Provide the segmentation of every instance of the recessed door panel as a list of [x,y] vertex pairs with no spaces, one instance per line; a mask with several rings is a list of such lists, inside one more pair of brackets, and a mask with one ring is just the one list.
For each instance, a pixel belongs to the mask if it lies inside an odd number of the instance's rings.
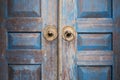
[[9,65],[9,69],[8,67],[9,73],[9,80],[41,80],[41,66],[39,65]]
[[33,0],[35,1],[31,0],[19,0],[21,1],[17,0],[8,0],[8,16],[11,17],[40,17],[41,15],[41,0]]
[[89,67],[91,66],[87,67],[84,66],[84,67],[79,66],[78,69],[78,80],[112,80],[111,73],[112,75],[111,68],[112,67],[108,66],[107,67],[105,66],[100,66],[102,67],[94,66]]
[[8,33],[8,49],[40,49],[41,47],[41,37],[40,33]]
[[78,13],[77,11],[78,17],[83,18],[111,18],[112,16],[112,0],[77,0],[77,7]]
[[102,34],[98,33],[94,34],[95,33],[79,33],[78,36],[77,43],[77,47],[78,51],[93,50],[108,50],[106,51],[111,50],[112,50],[112,34],[106,33],[100,33]]

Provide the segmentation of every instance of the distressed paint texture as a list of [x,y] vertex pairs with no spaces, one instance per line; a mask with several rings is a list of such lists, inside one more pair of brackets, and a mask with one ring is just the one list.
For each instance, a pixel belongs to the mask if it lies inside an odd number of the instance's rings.
[[76,68],[78,67],[74,64],[76,64],[75,59],[76,49],[75,44],[76,46],[76,40],[74,40],[70,42],[66,41],[63,39],[62,39],[61,35],[62,37],[62,29],[66,26],[73,26],[75,29],[75,19],[76,13],[75,15],[76,11],[75,12],[76,8],[75,10],[76,6],[76,0],[60,0],[60,17],[59,36],[60,34],[59,39],[59,63],[61,63],[59,66],[59,80],[77,80],[77,75],[76,71],[77,73]]
[[112,80],[111,77],[112,72],[111,74],[112,70],[111,72],[111,67],[108,67],[104,66],[106,67],[98,66],[100,67],[96,66],[86,67],[79,66],[78,69],[78,80]]
[[[119,30],[120,24],[120,9],[119,0],[59,0],[59,5],[57,0],[18,0],[0,0],[0,80],[58,80],[102,80],[100,79],[107,80],[120,80],[120,64],[119,66],[120,60],[120,28]],[[47,25],[54,25],[58,29],[59,35],[58,40],[56,39],[50,42],[44,39],[42,31]],[[72,41],[69,42],[64,40],[62,37],[62,29],[66,26],[72,26],[76,29],[76,33],[77,37]],[[32,36],[32,38],[29,37]],[[59,12],[58,10],[59,7]],[[58,71],[58,76],[57,74]]]
[[21,1],[17,0],[8,0],[8,16],[11,17],[40,17],[41,15],[41,10],[40,12],[41,8],[41,0],[33,0],[35,1],[31,0],[19,0]]
[[[119,36],[120,33],[118,25],[119,26],[120,26],[119,21],[120,23],[120,15],[119,8],[120,10],[118,3],[120,3],[120,1],[118,0],[61,0],[60,3],[60,20],[59,35],[60,33],[59,39],[59,63],[61,63],[59,69],[59,80],[102,80],[100,79],[107,80],[118,80],[120,79],[119,76],[120,69],[119,68],[118,69],[120,60],[118,59],[119,55],[119,47],[120,40]],[[60,37],[62,35],[61,31],[64,26],[72,26],[76,29],[77,35],[76,39],[74,41],[68,42],[63,40],[62,37]]]
[[44,39],[43,36],[43,29],[49,25],[53,25],[57,27],[57,0],[0,0],[0,80],[57,80],[57,39],[53,41],[50,42]]
[[8,69],[10,74],[9,75],[9,80],[41,80],[41,69],[40,65],[10,65],[8,66],[9,68]]
[[81,18],[111,18],[112,16],[112,0],[77,0],[78,11],[77,14],[78,12],[78,17]]
[[11,33],[9,31],[8,36],[8,49],[41,49],[41,37],[40,33],[13,33],[15,32]]
[[114,75],[115,79],[115,80],[119,80],[120,78],[120,67],[119,62],[120,64],[120,57],[119,59],[120,55],[120,44],[119,46],[120,42],[120,4],[119,6],[120,1],[118,0],[113,0],[113,4],[114,2],[113,7],[113,13],[114,27],[115,27],[114,30],[114,36],[113,34],[114,38],[114,54],[115,52],[114,62],[115,70],[114,68],[115,72],[114,71],[115,77]]
[[112,45],[113,39],[112,41],[113,37],[112,39],[112,34],[108,33],[101,33],[103,34],[99,33],[94,33],[96,34],[92,33],[79,33],[78,35],[77,44],[77,48],[79,51],[90,50],[104,50],[109,51],[107,50],[112,50]]

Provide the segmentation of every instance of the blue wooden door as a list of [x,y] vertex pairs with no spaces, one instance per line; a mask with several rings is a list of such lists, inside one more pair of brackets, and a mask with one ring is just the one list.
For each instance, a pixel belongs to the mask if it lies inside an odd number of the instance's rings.
[[56,26],[57,29],[57,0],[0,0],[0,80],[57,80],[57,41],[56,39],[52,41],[48,41],[44,38],[43,37],[43,31],[48,25],[55,26]]
[[[0,0],[0,80],[120,80],[120,51],[120,4],[120,0]],[[58,27],[58,31],[59,35],[58,40],[57,39],[50,41],[46,40],[43,36],[44,29],[48,26],[53,26]]]
[[[120,0],[60,0],[60,7],[59,9],[60,13],[59,17],[60,21],[59,32],[59,64],[59,80],[120,80],[120,32]],[[70,41],[68,40],[74,36],[72,35],[68,35],[68,39],[64,38],[61,37],[65,35],[61,32],[65,30],[63,30],[66,26],[73,27],[76,31],[76,35],[74,40]]]

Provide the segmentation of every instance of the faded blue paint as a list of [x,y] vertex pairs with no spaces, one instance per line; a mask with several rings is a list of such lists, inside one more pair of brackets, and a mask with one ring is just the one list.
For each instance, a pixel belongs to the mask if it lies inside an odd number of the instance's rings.
[[41,49],[41,34],[39,33],[8,33],[8,49]]
[[111,80],[112,79],[111,74],[112,74],[111,69],[111,67],[107,66],[108,67],[104,66],[100,67],[96,66],[97,67],[93,66],[95,67],[78,67],[78,73],[79,77],[78,75],[78,80]]
[[40,17],[41,16],[41,12],[40,14],[41,10],[40,12],[41,8],[41,1],[39,0],[8,0],[8,15],[11,17]]
[[41,66],[39,65],[9,65],[8,68],[9,66],[9,71],[10,75],[9,73],[9,79],[12,80],[42,80],[40,79],[41,77]]
[[77,49],[81,51],[82,50],[112,50],[112,43],[113,45],[112,41],[113,43],[112,38],[112,34],[107,33],[105,34],[101,33],[103,34],[98,33],[100,34],[96,33],[91,33],[93,34],[89,33],[80,33],[78,34],[77,43]]
[[78,17],[83,18],[108,18],[112,17],[112,8],[111,5],[112,7],[111,2],[113,1],[109,0],[78,0]]

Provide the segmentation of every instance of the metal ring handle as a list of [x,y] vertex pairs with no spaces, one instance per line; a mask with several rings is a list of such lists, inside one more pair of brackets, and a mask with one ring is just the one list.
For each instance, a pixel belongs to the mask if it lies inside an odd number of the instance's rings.
[[46,27],[43,32],[44,38],[48,41],[52,41],[57,38],[57,30],[55,26],[50,25]]
[[74,40],[76,36],[76,32],[74,28],[70,26],[67,26],[63,28],[63,34],[62,35],[64,40],[69,41],[70,41]]

